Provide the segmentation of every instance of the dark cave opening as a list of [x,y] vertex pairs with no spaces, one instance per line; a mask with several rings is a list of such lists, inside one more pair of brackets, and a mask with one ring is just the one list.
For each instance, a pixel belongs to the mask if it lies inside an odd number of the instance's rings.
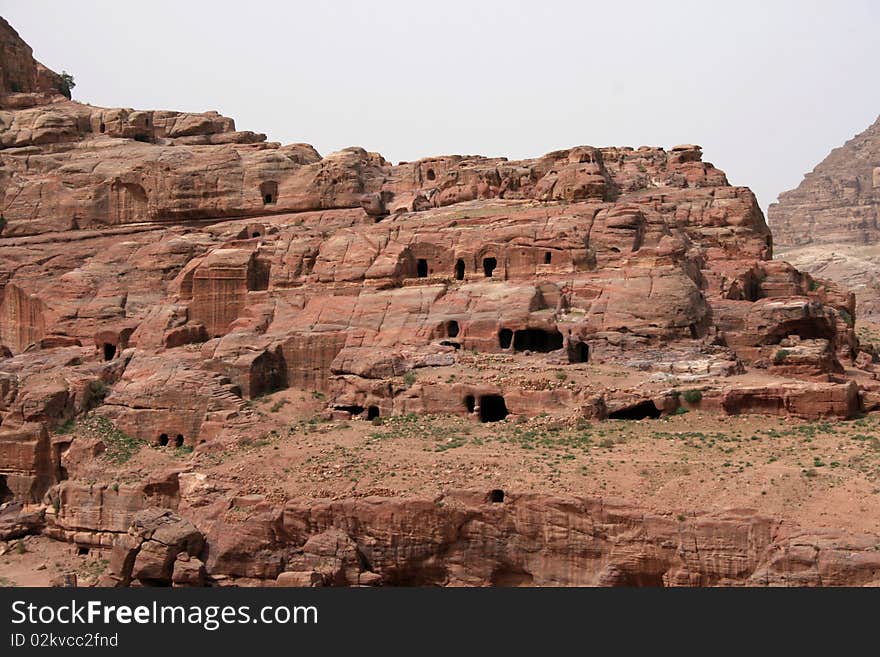
[[497,266],[497,259],[493,257],[488,257],[483,259],[483,268],[485,277],[492,277],[494,271]]
[[489,499],[490,503],[504,503],[504,491],[500,489],[492,489],[489,494]]
[[417,259],[417,277],[424,278],[428,276],[428,263],[426,259]]
[[617,420],[629,420],[656,419],[661,416],[661,412],[652,400],[645,400],[632,406],[625,407],[613,412],[608,415],[608,419]]
[[353,417],[362,415],[365,410],[363,406],[355,405],[348,405],[344,406],[335,406],[334,409],[336,410],[348,412]]
[[544,253],[544,264],[551,264],[552,258],[552,253],[548,251]]
[[278,183],[274,181],[267,181],[260,184],[260,192],[264,205],[276,204],[278,197]]
[[480,397],[480,420],[485,423],[501,421],[507,417],[508,411],[503,396],[499,395],[485,395]]
[[379,407],[375,405],[368,406],[367,415],[367,420],[373,420],[380,417],[380,411]]
[[116,345],[109,343],[104,343],[102,347],[103,353],[103,357],[105,361],[110,361],[114,359],[117,350]]
[[13,499],[14,495],[11,489],[8,487],[6,475],[0,475],[0,504],[4,503]]
[[589,361],[589,347],[586,343],[580,342],[570,343],[568,349],[568,358],[570,363],[585,363]]
[[801,340],[814,339],[825,339],[833,342],[835,332],[834,328],[826,318],[809,318],[782,322],[775,329],[771,331],[768,337],[767,344],[777,344],[790,335],[797,335]]
[[176,438],[175,439],[175,447],[180,448],[184,445],[184,436],[181,434],[177,434]]
[[513,346],[515,351],[522,351],[527,350],[541,352],[550,352],[563,348],[563,335],[558,330],[552,331],[548,331],[540,329],[522,329],[514,332],[513,341]]
[[455,278],[458,280],[463,280],[465,273],[465,264],[462,259],[458,259],[455,266]]
[[446,323],[446,329],[447,337],[454,338],[459,335],[459,326],[458,322],[454,320],[451,320]]
[[161,433],[163,434],[160,434],[158,444],[163,447],[168,445],[169,439],[169,435],[165,433]]
[[473,413],[475,409],[475,399],[474,395],[467,395],[464,400],[468,413]]
[[513,331],[506,328],[500,329],[498,334],[499,342],[499,346],[503,349],[509,349],[511,345],[513,338]]

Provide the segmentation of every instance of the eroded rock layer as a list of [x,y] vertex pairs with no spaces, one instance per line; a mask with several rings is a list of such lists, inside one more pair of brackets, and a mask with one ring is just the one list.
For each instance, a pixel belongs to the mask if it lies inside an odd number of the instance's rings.
[[880,235],[880,117],[874,124],[832,152],[808,174],[797,188],[780,194],[778,203],[770,204],[769,218],[777,245],[784,249],[809,245],[832,244],[870,245],[876,244]]
[[[276,145],[217,114],[99,108],[68,100],[59,77],[41,67],[11,28],[2,22],[4,64],[0,100],[0,489],[4,499],[45,504],[50,514],[45,531],[56,538],[114,549],[116,582],[202,584],[206,578],[309,583],[557,584],[865,583],[868,568],[809,563],[810,577],[801,580],[766,550],[798,551],[764,518],[702,518],[684,524],[606,508],[601,502],[513,496],[501,505],[464,500],[290,501],[281,509],[245,497],[232,507],[259,506],[259,522],[185,513],[175,477],[128,496],[68,479],[71,464],[147,442],[212,455],[265,433],[251,400],[288,387],[314,392],[329,418],[374,420],[409,413],[453,414],[486,423],[551,414],[587,420],[656,418],[689,406],[726,414],[753,412],[814,418],[848,418],[878,405],[871,358],[860,352],[853,330],[854,298],[845,290],[773,259],[770,231],[750,189],[729,185],[723,172],[703,160],[700,146],[617,148],[576,147],[521,161],[473,156],[444,156],[393,165],[378,154],[354,147],[322,157],[310,145]],[[584,372],[596,363],[639,374],[638,384],[623,388],[584,381],[556,387],[483,374],[483,358],[503,357]],[[717,542],[714,566],[676,548],[687,536]],[[97,437],[89,442],[68,433],[71,423],[87,415]],[[616,537],[641,535],[638,549],[620,548]],[[696,387],[685,399],[679,385]]]
[[815,276],[834,281],[856,293],[859,316],[873,320],[880,316],[880,197],[880,118],[872,126],[832,152],[808,174],[797,188],[781,194],[778,203],[771,204],[768,215],[780,256]]

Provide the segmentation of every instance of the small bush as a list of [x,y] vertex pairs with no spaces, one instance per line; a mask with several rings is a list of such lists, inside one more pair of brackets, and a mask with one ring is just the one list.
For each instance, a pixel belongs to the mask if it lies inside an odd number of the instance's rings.
[[56,429],[56,433],[62,435],[71,433],[75,428],[76,422],[74,418],[70,418],[67,420]]
[[5,227],[7,223],[6,219],[5,218],[1,213],[0,215],[0,232],[2,232]]
[[103,402],[108,393],[108,387],[104,381],[100,380],[94,380],[89,383],[89,391],[93,400],[99,403]]
[[702,399],[702,391],[698,389],[692,389],[684,392],[683,395],[685,401],[691,404],[695,404],[699,403]]
[[780,349],[774,354],[773,361],[776,366],[782,364],[791,353],[791,351],[784,349]]
[[844,322],[849,326],[853,326],[854,322],[853,323],[853,318],[848,311],[844,309],[839,309],[839,313]]
[[568,378],[566,373],[563,371],[557,371],[555,375],[556,379],[560,381],[564,381]]
[[63,70],[60,75],[61,80],[58,87],[59,92],[69,99],[72,97],[72,90],[76,85],[76,84],[72,75]]
[[404,374],[403,380],[406,386],[411,387],[415,383],[416,379],[416,375],[414,371],[409,371]]

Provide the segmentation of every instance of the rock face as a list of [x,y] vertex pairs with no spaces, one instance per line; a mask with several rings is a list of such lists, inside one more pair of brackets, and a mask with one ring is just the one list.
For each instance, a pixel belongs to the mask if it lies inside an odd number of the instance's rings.
[[[874,403],[876,386],[853,332],[854,298],[846,290],[772,259],[771,235],[751,190],[735,186],[691,144],[670,149],[579,146],[520,161],[474,156],[442,156],[393,165],[378,154],[352,147],[323,157],[307,144],[277,145],[217,114],[99,108],[72,101],[59,92],[60,78],[39,65],[15,32],[2,22],[0,100],[0,499],[47,503],[47,535],[86,546],[113,547],[116,578],[123,583],[190,585],[208,576],[307,584],[495,583],[597,584],[779,582],[796,570],[764,553],[779,537],[767,520],[702,518],[687,531],[712,543],[716,525],[722,537],[714,548],[682,553],[680,524],[611,510],[594,501],[521,497],[497,506],[458,501],[448,508],[427,500],[288,503],[283,511],[259,505],[259,523],[218,522],[204,532],[211,549],[202,555],[199,531],[174,514],[180,500],[174,477],[98,486],[67,479],[77,464],[138,440],[208,455],[262,434],[251,400],[286,387],[311,391],[330,417],[373,419],[411,413],[445,413],[485,423],[546,413],[585,419],[658,417],[679,411],[681,382],[705,386],[702,408],[728,414],[759,412],[806,417],[850,417]],[[483,375],[479,358],[535,359],[543,367],[609,366],[641,378],[628,386],[543,388],[520,380]],[[103,437],[72,443],[62,429],[89,412]],[[871,579],[858,565],[856,575],[823,556],[824,580],[855,584]],[[633,533],[650,537],[620,552],[611,539]],[[706,553],[721,555],[715,565],[700,561]],[[465,556],[475,551],[485,555],[472,565]]]
[[877,536],[824,531],[815,532],[747,511],[658,515],[614,501],[533,494],[518,495],[497,491],[453,492],[436,499],[370,497],[344,500],[294,499],[279,507],[253,499],[246,515],[231,510],[218,516],[206,537],[180,515],[186,512],[155,508],[130,512],[128,531],[118,533],[111,561],[111,584],[128,584],[327,586],[744,586],[805,586],[876,585],[880,563]]
[[865,246],[875,244],[880,238],[880,117],[872,126],[832,152],[808,174],[797,188],[780,194],[778,202],[769,207],[769,219],[777,246],[786,249],[821,244]]
[[848,288],[857,295],[859,315],[873,320],[880,316],[880,254],[876,248],[880,238],[880,118],[872,126],[832,152],[808,174],[797,188],[780,195],[779,201],[769,207],[769,220],[780,255],[815,276],[833,281]]
[[14,106],[21,106],[45,100],[59,94],[69,93],[61,77],[34,60],[31,48],[19,36],[6,20],[0,16],[0,55],[3,65],[0,69],[0,94],[7,96],[6,102]]

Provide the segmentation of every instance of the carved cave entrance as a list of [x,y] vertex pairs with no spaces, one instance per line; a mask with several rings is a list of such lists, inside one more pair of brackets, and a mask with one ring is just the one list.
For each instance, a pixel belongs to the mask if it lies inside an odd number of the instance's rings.
[[428,263],[426,259],[417,259],[417,277],[424,278],[428,276]]
[[367,420],[373,420],[380,417],[380,410],[378,406],[373,405],[368,407],[367,414]]
[[0,475],[0,504],[10,501],[14,498],[14,494],[7,484],[7,475]]
[[513,346],[515,351],[525,351],[550,352],[563,348],[563,335],[558,331],[547,331],[540,329],[523,329],[514,332],[513,341]]
[[278,197],[278,183],[274,181],[269,181],[261,183],[260,187],[260,193],[263,200],[264,205],[276,204]]
[[656,419],[661,416],[661,412],[652,400],[645,400],[634,405],[622,408],[609,414],[607,418],[617,420],[629,420]]
[[456,338],[459,334],[460,329],[458,322],[454,320],[451,320],[446,323],[446,329],[447,337],[452,338]]
[[455,266],[455,278],[458,280],[463,280],[465,273],[465,264],[462,259],[458,259]]
[[497,259],[493,257],[488,257],[483,259],[483,268],[485,277],[492,277],[493,273],[497,266]]
[[104,361],[112,361],[116,354],[116,345],[109,343],[104,343],[102,347]]
[[826,318],[811,318],[786,321],[781,323],[769,334],[767,344],[777,344],[790,335],[797,335],[801,340],[814,339],[825,339],[833,342],[835,334],[835,329]]
[[501,421],[507,417],[508,411],[503,396],[499,395],[485,395],[480,397],[480,421],[485,423]]
[[568,358],[570,363],[585,363],[589,361],[589,347],[586,343],[580,342],[575,343],[570,343],[568,349]]

